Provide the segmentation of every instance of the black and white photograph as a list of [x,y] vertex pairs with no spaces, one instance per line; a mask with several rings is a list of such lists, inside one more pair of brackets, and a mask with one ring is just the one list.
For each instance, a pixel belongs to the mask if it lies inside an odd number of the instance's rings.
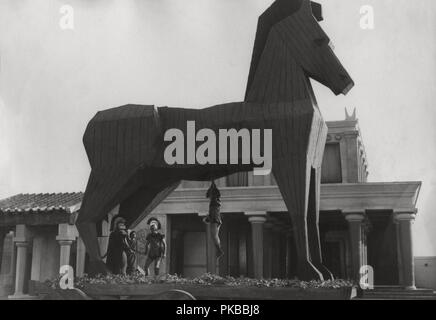
[[427,0],[0,0],[0,298],[6,304],[19,300],[139,300],[147,307],[154,300],[169,300],[164,311],[169,318],[269,318],[270,312],[263,303],[282,300],[436,300],[436,1]]

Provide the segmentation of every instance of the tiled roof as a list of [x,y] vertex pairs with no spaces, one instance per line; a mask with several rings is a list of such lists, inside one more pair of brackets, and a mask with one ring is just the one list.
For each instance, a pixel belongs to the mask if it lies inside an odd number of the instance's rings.
[[83,192],[77,192],[73,193],[55,193],[47,194],[49,193],[41,194],[20,194],[1,200],[0,201],[0,212],[5,213],[41,212],[59,211],[63,211],[70,213],[77,211],[80,207],[83,196]]

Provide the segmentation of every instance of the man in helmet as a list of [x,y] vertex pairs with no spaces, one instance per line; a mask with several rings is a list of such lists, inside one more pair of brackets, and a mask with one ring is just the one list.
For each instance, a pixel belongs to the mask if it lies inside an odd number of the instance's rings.
[[146,238],[145,251],[147,255],[146,261],[144,267],[145,274],[149,276],[149,268],[154,261],[155,265],[154,271],[156,276],[159,274],[159,269],[163,258],[165,258],[166,250],[166,244],[164,239],[165,235],[159,232],[161,225],[159,221],[155,218],[151,218],[146,222],[150,227],[150,232]]
[[108,248],[106,253],[107,257],[106,264],[110,272],[114,274],[126,274],[126,271],[128,263],[128,253],[131,249],[128,240],[128,234],[126,226],[126,222],[124,218],[120,217],[114,218],[112,231],[109,237]]

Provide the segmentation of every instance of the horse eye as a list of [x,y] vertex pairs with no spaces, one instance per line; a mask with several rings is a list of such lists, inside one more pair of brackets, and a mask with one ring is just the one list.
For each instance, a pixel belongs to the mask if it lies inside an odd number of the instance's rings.
[[320,38],[318,38],[314,40],[314,41],[317,46],[322,46],[329,43],[330,42],[328,38],[324,37]]

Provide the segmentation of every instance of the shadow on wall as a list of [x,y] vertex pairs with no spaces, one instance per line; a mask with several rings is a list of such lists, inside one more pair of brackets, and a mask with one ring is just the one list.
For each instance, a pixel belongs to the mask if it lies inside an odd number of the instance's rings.
[[436,290],[436,257],[415,257],[415,268],[416,286],[419,288],[427,288]]

